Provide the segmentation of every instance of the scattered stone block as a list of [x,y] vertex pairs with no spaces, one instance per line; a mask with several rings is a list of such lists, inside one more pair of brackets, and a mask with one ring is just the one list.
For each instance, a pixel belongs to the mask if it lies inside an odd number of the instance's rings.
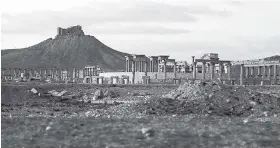
[[104,96],[104,94],[102,90],[97,90],[96,92],[95,90],[94,97],[96,99],[102,99]]
[[151,137],[154,136],[155,131],[151,128],[150,127],[148,128],[143,128],[141,129],[142,133],[143,134],[147,137]]

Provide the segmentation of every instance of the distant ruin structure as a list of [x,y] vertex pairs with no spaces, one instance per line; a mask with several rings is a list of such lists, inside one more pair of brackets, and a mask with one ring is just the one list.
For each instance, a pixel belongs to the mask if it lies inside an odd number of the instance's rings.
[[78,26],[72,26],[65,29],[60,27],[57,28],[57,34],[56,38],[62,36],[70,36],[68,35],[73,36],[83,36],[85,35],[83,31],[81,26],[77,25]]
[[1,72],[2,81],[12,81],[17,79],[22,81],[26,81],[29,79],[52,79],[57,82],[62,81],[71,81],[75,83],[107,84],[179,84],[189,80],[218,80],[224,84],[237,85],[280,85],[280,61],[251,60],[243,61],[234,61],[220,60],[217,53],[208,53],[197,59],[192,55],[192,62],[190,65],[185,61],[177,61],[174,59],[169,59],[169,56],[165,55],[156,56],[134,55],[126,56],[126,70],[122,72],[103,72],[99,66],[87,66],[82,69],[70,68],[69,69],[45,68],[29,68],[25,69],[15,68],[10,68],[2,69]]
[[[211,80],[219,81],[225,84],[236,85],[280,85],[280,61],[278,58],[274,58],[267,60],[254,60],[236,61],[220,60],[218,53],[207,53],[196,59],[195,56],[191,56],[193,62],[189,63],[185,61],[177,61],[174,59],[170,59],[168,55],[147,56],[145,55],[129,55],[125,56],[125,71],[104,72],[99,65],[90,65],[80,69],[72,67],[66,69],[64,68],[31,68],[21,69],[20,67],[14,68],[2,68],[1,73],[1,77],[2,81],[22,81],[24,82],[28,80],[51,79],[57,82],[63,81],[77,83],[104,84],[179,84],[191,80],[195,81],[198,80],[206,81]],[[77,25],[65,29],[60,27],[57,28],[57,34],[56,38],[64,37],[83,36],[85,35],[81,26]]]
[[233,72],[235,75],[235,77],[239,77],[240,79],[240,84],[243,85],[259,85],[257,84],[265,85],[269,85],[273,84],[274,85],[278,85],[280,84],[279,80],[280,72],[280,61],[274,60],[276,61],[266,61],[262,59],[263,60],[252,60],[238,61],[234,61],[232,62],[233,68]]

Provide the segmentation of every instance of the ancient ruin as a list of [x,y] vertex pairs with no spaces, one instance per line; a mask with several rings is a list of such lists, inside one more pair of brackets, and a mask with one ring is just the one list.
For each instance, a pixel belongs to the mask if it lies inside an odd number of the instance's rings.
[[[243,61],[236,61],[220,60],[220,59],[217,53],[207,53],[198,58],[191,56],[193,62],[189,63],[185,61],[177,61],[174,59],[170,59],[168,55],[149,56],[143,55],[129,55],[125,56],[125,71],[119,72],[115,71],[111,72],[102,72],[100,65],[90,65],[80,69],[74,67],[66,69],[62,68],[33,68],[23,69],[19,67],[17,68],[2,68],[1,75],[2,81],[38,81],[46,79],[49,81],[57,82],[64,81],[78,83],[109,84],[180,84],[189,80],[201,80],[206,81],[213,80],[217,80],[225,84],[238,85],[279,85],[280,65],[280,61],[251,60]],[[77,25],[72,27],[64,28],[58,27],[56,38],[60,38],[78,36],[85,36],[81,26]]]
[[68,35],[73,36],[83,36],[85,35],[83,31],[81,26],[77,25],[78,26],[73,26],[65,29],[60,27],[57,28],[57,34],[56,38],[63,36],[70,36]]
[[58,69],[54,68],[48,69],[22,69],[18,68],[14,69],[2,69],[1,74],[3,81],[11,81],[16,79],[16,81],[22,81],[46,79],[53,79],[53,81],[69,81],[77,83],[110,84],[179,84],[189,80],[218,80],[224,84],[239,85],[279,85],[280,65],[280,61],[266,61],[262,60],[242,61],[234,61],[220,60],[217,53],[209,53],[204,55],[200,58],[196,58],[192,55],[192,63],[190,64],[185,61],[177,61],[174,59],[169,59],[169,56],[165,55],[156,56],[134,55],[126,56],[126,68],[124,72],[103,72],[99,66],[87,66],[83,69],[78,69],[74,68],[70,69]]

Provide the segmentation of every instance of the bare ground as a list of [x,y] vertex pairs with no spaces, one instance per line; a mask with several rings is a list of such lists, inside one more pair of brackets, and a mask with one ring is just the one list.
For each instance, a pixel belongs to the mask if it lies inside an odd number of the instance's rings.
[[[113,98],[106,98],[103,100],[114,100],[137,101],[149,100],[151,98],[158,98],[178,87],[176,86],[123,86],[107,85],[99,86],[95,85],[61,84],[47,84],[43,85],[33,84],[2,84],[1,100],[2,136],[1,141],[3,147],[276,147],[280,145],[280,114],[276,114],[265,116],[223,116],[207,114],[186,114],[182,115],[174,113],[159,115],[152,115],[145,112],[133,112],[130,108],[136,106],[132,104],[97,104],[78,102],[79,97],[71,99],[64,99],[55,97],[35,95],[27,91],[35,87],[39,91],[44,92],[54,89],[60,91],[65,89],[73,94],[88,93],[93,92],[98,89],[115,91],[117,96]],[[273,92],[276,96],[280,96],[280,91],[279,87],[258,87],[248,88],[263,93]],[[155,135],[148,137],[140,131],[145,127],[151,127]]]

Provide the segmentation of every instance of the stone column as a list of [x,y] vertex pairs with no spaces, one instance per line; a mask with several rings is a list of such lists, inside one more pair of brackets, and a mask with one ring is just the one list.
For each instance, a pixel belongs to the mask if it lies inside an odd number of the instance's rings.
[[132,61],[132,74],[133,72],[132,80],[132,84],[135,84],[135,74],[136,68],[135,70],[136,64],[136,62],[134,61]]
[[204,60],[202,63],[202,79],[205,80],[205,69],[206,71],[205,66],[206,62]]
[[140,72],[143,72],[143,61],[140,61]]
[[215,63],[211,62],[210,65],[211,76],[211,80],[213,80],[215,76]]
[[76,68],[74,68],[73,71],[73,77],[75,80],[76,76]]
[[158,72],[160,72],[160,62],[162,61],[158,60]]
[[136,73],[138,70],[138,61],[134,61],[134,65],[135,69],[134,69]]
[[270,66],[272,65],[268,66],[268,78],[271,84],[271,78],[272,66]]
[[132,72],[135,72],[135,61],[132,61]]
[[166,69],[166,61],[164,61],[164,63],[162,64],[164,64],[163,68],[163,72],[166,73],[167,72]]
[[16,78],[17,77],[16,70],[14,67],[13,72],[13,77]]
[[251,67],[251,73],[250,73],[253,78],[254,76],[254,67]]
[[176,72],[177,74],[176,66],[177,68],[176,63],[175,61],[174,63],[174,68],[173,66],[174,70],[173,69],[174,73],[174,78],[176,78]]
[[129,70],[126,72],[130,72],[131,69],[130,68],[131,63],[130,65],[131,62],[129,58],[128,59],[128,66],[127,70]]
[[[45,78],[46,78],[46,69],[42,69],[42,77]],[[25,69],[24,72],[25,74]]]
[[37,71],[36,68],[34,68],[33,73],[33,74],[36,78],[37,75]]
[[136,72],[140,72],[140,61],[136,61]]
[[219,63],[219,77],[222,78],[223,68],[223,63]]
[[92,76],[93,68],[90,68],[89,71],[89,75]]
[[148,66],[147,65],[147,61],[144,61],[144,71],[146,76],[147,76]]
[[158,62],[159,61],[155,60],[153,62],[154,66],[153,64],[153,72],[157,72],[158,71],[157,67],[158,69]]
[[39,74],[42,78],[42,69],[41,68],[37,71],[39,71]]
[[230,80],[231,78],[231,63],[228,63],[227,66],[228,79]]
[[128,60],[126,58],[126,63],[125,72],[128,72]]
[[88,69],[86,67],[84,70],[84,77],[86,77],[88,73]]
[[51,73],[51,69],[47,69],[47,77],[49,77]]
[[196,79],[196,64],[198,63],[194,62],[193,63],[193,79]]
[[155,63],[154,62],[156,61],[152,60],[152,66],[151,64],[152,70],[152,72],[155,72]]
[[51,72],[51,78],[54,78],[54,69],[52,67]]
[[168,78],[167,77],[166,62],[164,59],[164,63],[162,64],[164,64],[163,69],[164,67],[164,79]]
[[153,69],[153,60],[154,59],[150,60],[150,72],[154,72]]
[[61,78],[60,79],[61,75],[61,70],[59,69],[57,69],[57,79],[60,80]]
[[145,61],[142,61],[142,72],[145,72],[145,67],[144,64],[145,66]]
[[52,78],[55,78],[56,74],[56,69],[52,69]]
[[207,73],[210,74],[211,74],[212,70],[211,72],[211,63],[207,63]]
[[82,70],[82,78],[85,78],[86,74],[86,69],[84,67]]
[[274,78],[274,83],[276,86],[277,82],[277,65],[274,65],[274,76],[273,74]]
[[136,71],[140,72],[141,70],[141,61],[137,61],[137,65],[136,69],[138,69]]
[[258,77],[261,77],[261,66],[259,66],[258,69]]
[[244,73],[243,75],[244,71],[244,64],[241,64],[240,69],[240,85],[243,85],[243,81]]
[[33,77],[32,69],[29,69],[29,76],[32,77]]
[[262,77],[265,78],[266,78],[266,66],[263,66],[263,73]]
[[63,70],[62,68],[60,72],[61,74],[60,79],[63,80]]
[[251,67],[245,67],[245,77],[248,78],[249,78],[249,68]]

